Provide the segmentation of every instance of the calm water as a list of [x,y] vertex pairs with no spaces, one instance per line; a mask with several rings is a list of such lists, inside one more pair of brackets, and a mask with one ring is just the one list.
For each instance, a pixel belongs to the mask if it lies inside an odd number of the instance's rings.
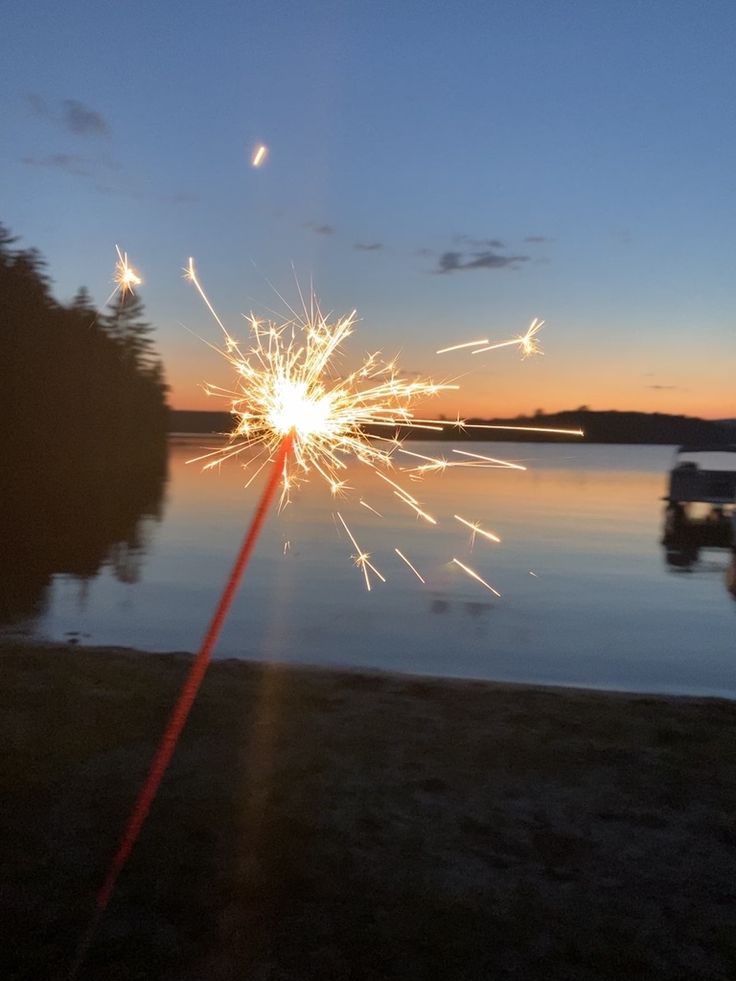
[[[387,579],[368,592],[351,559],[352,547],[333,519],[333,506],[322,484],[305,485],[282,515],[269,517],[218,647],[217,656],[379,668],[440,675],[666,692],[716,693],[736,697],[736,605],[724,582],[730,552],[704,551],[695,567],[686,572],[668,569],[661,546],[662,496],[673,454],[671,448],[487,443],[462,447],[524,463],[529,470],[452,470],[410,487],[439,524],[433,528],[415,518],[380,480],[351,466],[347,480],[356,491],[339,506],[355,537]],[[53,575],[38,616],[15,625],[14,630],[50,639],[158,650],[194,650],[198,646],[254,505],[258,491],[244,488],[244,473],[235,464],[207,474],[187,462],[201,443],[172,441],[169,479],[161,520],[145,519],[142,542],[129,549],[121,574],[120,552],[94,576]],[[452,517],[457,512],[501,536],[501,545],[478,539],[471,548],[470,533]],[[503,594],[498,600],[449,561],[454,556],[475,569]],[[427,580],[424,586],[392,551],[397,545]],[[383,518],[358,504],[361,495]],[[433,453],[428,444],[414,444],[419,452]]]

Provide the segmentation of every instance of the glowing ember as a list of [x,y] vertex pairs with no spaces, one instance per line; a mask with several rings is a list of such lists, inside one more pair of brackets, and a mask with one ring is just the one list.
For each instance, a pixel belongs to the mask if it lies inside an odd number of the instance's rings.
[[251,162],[252,167],[257,168],[266,161],[268,153],[268,148],[262,144],[257,146],[253,154]]

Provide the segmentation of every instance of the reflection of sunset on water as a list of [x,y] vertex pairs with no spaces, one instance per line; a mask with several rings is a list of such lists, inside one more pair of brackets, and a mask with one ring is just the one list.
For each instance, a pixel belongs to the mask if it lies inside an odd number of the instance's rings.
[[[438,541],[469,541],[473,531],[458,527],[454,509],[462,504],[463,516],[497,532],[510,550],[516,546],[515,534],[524,540],[576,532],[578,537],[596,532],[597,519],[622,523],[620,541],[626,541],[626,530],[641,524],[641,501],[648,502],[649,515],[659,514],[663,483],[662,474],[648,469],[606,470],[606,456],[617,451],[601,446],[586,448],[597,456],[597,466],[582,473],[574,466],[578,456],[569,444],[466,443],[462,450],[496,456],[524,466],[525,470],[502,468],[481,471],[449,469],[411,484],[412,491],[437,518],[439,526],[429,539],[424,525],[411,514],[398,511],[392,489],[374,475],[372,482],[354,473],[359,465],[347,457],[346,483],[354,487],[360,482],[360,494],[345,493],[339,503],[340,511],[352,514],[352,522],[375,540],[387,535],[389,527],[415,536],[421,550],[436,552]],[[196,523],[203,496],[214,503],[215,512],[246,515],[257,495],[257,490],[244,488],[248,478],[236,462],[230,461],[217,470],[204,474],[199,465],[184,462],[192,453],[191,443],[185,449],[182,444],[172,456],[172,483],[177,502],[191,512],[191,521]],[[278,530],[280,523],[288,524],[289,532],[283,534],[298,548],[300,530],[310,539],[309,526],[318,521],[325,528],[331,527],[330,513],[332,501],[323,486],[306,483],[297,490],[292,506],[263,533],[267,536]],[[409,450],[445,457],[450,453],[452,443],[405,443]],[[384,516],[360,513],[360,500]],[[198,446],[210,445],[204,436]],[[574,537],[569,546],[577,547]]]
[[[258,544],[251,575],[234,604],[217,656],[375,667],[430,674],[666,691],[736,692],[736,663],[733,657],[733,600],[724,583],[728,559],[705,552],[700,566],[686,576],[669,573],[661,544],[664,494],[672,455],[670,447],[471,442],[463,450],[510,460],[528,469],[448,470],[411,483],[412,492],[438,523],[431,526],[400,505],[390,485],[376,478],[333,501],[322,482],[305,482],[281,514],[271,514]],[[207,473],[184,461],[217,440],[199,436],[173,439],[164,518],[151,532],[136,584],[121,584],[107,568],[85,584],[85,608],[80,608],[77,581],[57,576],[49,592],[48,612],[38,621],[38,632],[55,639],[75,630],[91,643],[122,645],[154,650],[191,649],[225,576],[258,490],[234,461]],[[343,515],[361,548],[367,551],[388,582],[375,581],[367,594],[359,571],[351,568],[349,543],[333,510]],[[409,443],[406,448],[450,457],[452,444]],[[451,561],[454,557],[503,594],[498,598]],[[494,533],[502,542],[489,541],[458,521],[455,514]]]

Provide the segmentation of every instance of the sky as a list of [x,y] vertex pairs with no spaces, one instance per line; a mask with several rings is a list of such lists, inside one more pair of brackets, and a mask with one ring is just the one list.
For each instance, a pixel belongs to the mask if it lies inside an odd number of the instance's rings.
[[[438,399],[433,411],[488,416],[579,407],[683,413],[711,418],[736,417],[736,269],[736,6],[732,0],[603,0],[531,0],[222,2],[165,4],[41,0],[5,6],[0,34],[2,137],[0,144],[0,221],[45,255],[57,298],[65,302],[84,284],[101,306],[110,294],[117,242],[145,279],[139,293],[155,327],[175,408],[216,408],[201,386],[230,383],[229,367],[205,342],[219,343],[219,331],[181,272],[191,254],[216,309],[236,338],[248,335],[243,313],[284,315],[312,283],[325,310],[361,316],[345,362],[379,349],[409,371],[457,381],[461,388]],[[437,356],[436,349],[476,338],[502,340],[522,333],[534,317],[544,318],[543,357],[522,360],[513,348],[478,356],[463,351]],[[259,142],[269,146],[267,161],[256,169],[249,163]]]

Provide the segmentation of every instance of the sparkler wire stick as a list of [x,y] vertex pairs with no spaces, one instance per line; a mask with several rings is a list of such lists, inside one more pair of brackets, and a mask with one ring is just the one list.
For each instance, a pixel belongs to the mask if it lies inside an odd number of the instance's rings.
[[102,917],[109,903],[119,876],[133,850],[179,739],[206,672],[214,648],[266,517],[277,487],[283,476],[284,466],[292,446],[293,437],[291,433],[283,438],[275,454],[270,475],[201,646],[187,676],[132,810],[112,862],[95,901],[95,910],[88,928],[79,945],[67,981],[75,979],[86,957]]

